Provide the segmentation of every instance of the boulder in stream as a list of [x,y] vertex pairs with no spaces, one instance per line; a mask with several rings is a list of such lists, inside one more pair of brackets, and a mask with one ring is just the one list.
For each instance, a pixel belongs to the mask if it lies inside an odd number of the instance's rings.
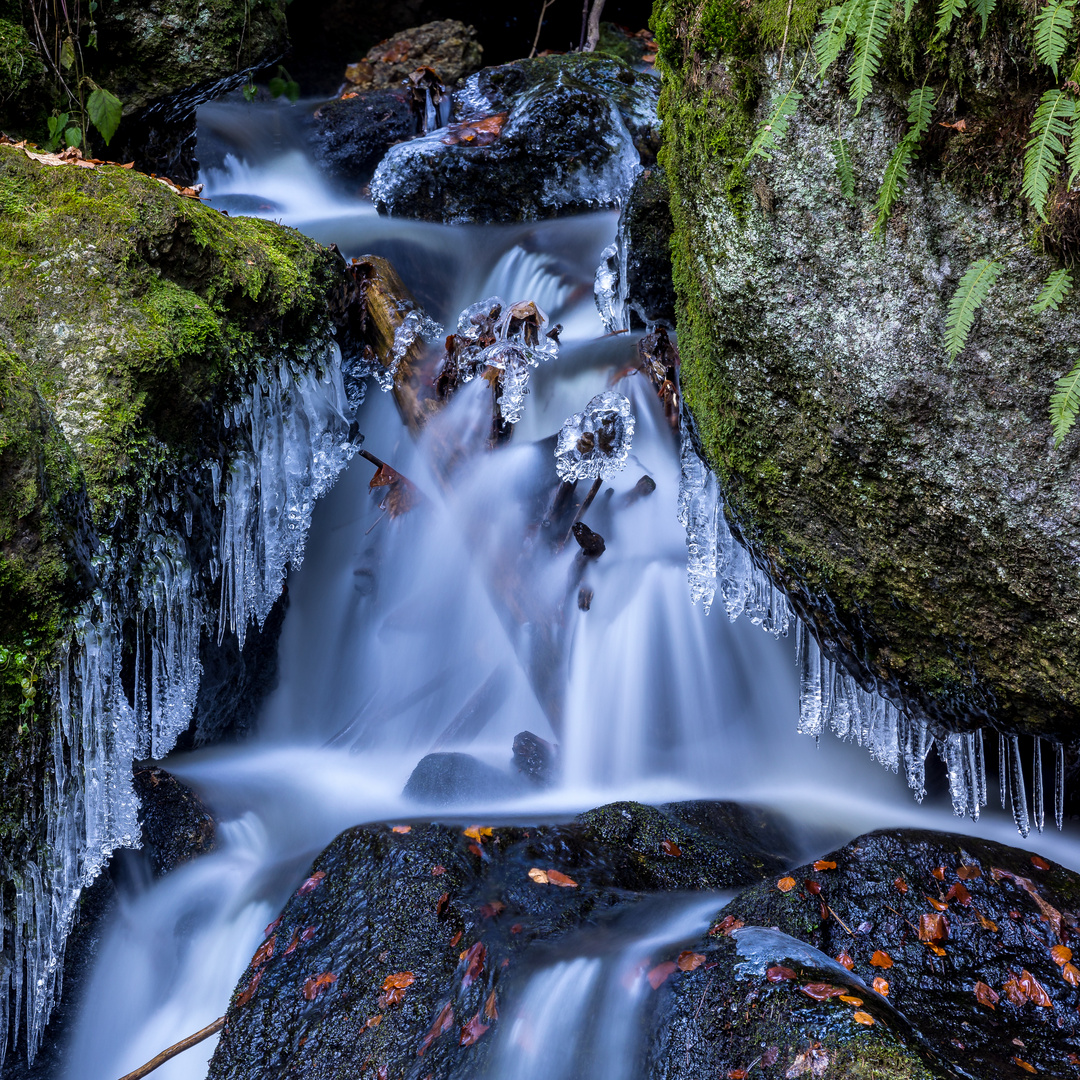
[[480,68],[483,49],[479,42],[474,28],[451,18],[431,22],[399,32],[371,48],[362,60],[350,65],[345,72],[345,91],[396,88],[417,68],[430,67],[445,86],[451,86]]
[[345,182],[364,183],[369,180],[380,160],[395,143],[412,138],[416,133],[416,124],[409,93],[399,88],[383,88],[355,92],[344,98],[336,99],[319,106],[311,118],[308,139],[313,158],[331,177]]

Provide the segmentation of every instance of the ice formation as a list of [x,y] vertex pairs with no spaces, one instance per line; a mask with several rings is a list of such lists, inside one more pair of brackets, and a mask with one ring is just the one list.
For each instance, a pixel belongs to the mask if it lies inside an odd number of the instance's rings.
[[[287,565],[299,565],[315,499],[326,491],[354,452],[337,348],[332,346],[310,356],[261,362],[251,392],[227,413],[235,452],[224,483],[218,462],[206,463],[201,477],[222,517],[219,548],[211,560],[210,575],[221,579],[219,624],[213,627],[213,605],[190,558],[188,542],[196,515],[207,512],[196,493],[182,491],[178,479],[158,483],[141,508],[136,535],[118,552],[105,541],[93,561],[98,585],[83,609],[58,660],[50,688],[58,720],[52,734],[53,772],[45,780],[46,855],[20,869],[6,868],[17,889],[14,910],[0,912],[0,927],[13,943],[13,955],[0,973],[0,1067],[6,1054],[9,1033],[18,1033],[24,1012],[27,1055],[32,1062],[62,983],[64,946],[84,887],[91,883],[116,849],[139,844],[138,804],[131,782],[132,759],[164,756],[191,721],[200,677],[199,647],[202,634],[230,624],[242,640],[248,622],[264,620],[279,593]],[[120,668],[125,642],[136,660],[127,688]]]
[[[925,765],[928,752],[934,747],[945,765],[954,814],[977,820],[988,799],[983,730],[956,734],[937,730],[923,717],[909,714],[875,691],[868,690],[823,651],[806,624],[794,616],[785,598],[728,529],[717,479],[695,450],[688,422],[683,425],[678,515],[687,535],[688,580],[692,602],[701,601],[707,613],[718,589],[731,620],[743,614],[775,635],[785,634],[794,623],[800,690],[799,732],[817,738],[828,732],[866,748],[874,759],[894,773],[902,770],[918,802],[925,796]],[[1020,736],[998,735],[999,783],[1002,809],[1009,804],[1018,830],[1026,837],[1033,825],[1040,832],[1045,825],[1043,765],[1043,740],[1034,737],[1031,758],[1031,800],[1029,805]],[[1054,746],[1054,817],[1059,830],[1063,824],[1065,771],[1064,746]]]
[[572,482],[583,479],[606,478],[624,468],[631,448],[636,421],[628,399],[617,391],[609,390],[592,397],[583,412],[574,414],[565,421],[560,431],[555,452],[557,473],[563,481]]

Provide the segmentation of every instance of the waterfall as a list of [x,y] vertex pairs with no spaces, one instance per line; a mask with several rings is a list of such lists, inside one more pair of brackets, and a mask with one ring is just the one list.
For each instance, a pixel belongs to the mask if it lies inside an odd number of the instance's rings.
[[[203,463],[186,493],[176,479],[160,478],[142,503],[135,535],[120,549],[104,538],[95,559],[97,586],[77,616],[57,659],[49,690],[57,719],[51,736],[52,770],[45,783],[46,844],[40,858],[6,870],[16,889],[15,909],[0,912],[3,931],[14,943],[13,956],[0,973],[0,1067],[6,1057],[8,1032],[18,1032],[24,1010],[28,1061],[32,1062],[54,1004],[61,992],[65,941],[76,916],[81,890],[94,880],[117,848],[139,846],[138,801],[132,787],[131,764],[134,759],[165,756],[192,720],[201,672],[199,649],[203,633],[220,633],[227,623],[242,642],[249,623],[262,624],[280,593],[287,567],[300,565],[315,501],[330,488],[355,451],[337,346],[324,341],[295,356],[257,360],[254,383],[223,418],[233,455],[223,484],[220,462]],[[192,551],[193,526],[203,491],[210,494],[221,526],[207,567],[199,567]],[[122,670],[125,643],[134,656],[133,685],[126,688]],[[204,577],[220,582],[220,604],[213,605]],[[183,533],[174,525],[183,509]]]

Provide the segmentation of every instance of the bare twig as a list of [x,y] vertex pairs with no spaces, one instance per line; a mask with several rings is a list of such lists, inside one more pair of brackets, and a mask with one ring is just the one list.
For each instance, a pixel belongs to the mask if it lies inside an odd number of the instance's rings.
[[121,1080],[140,1080],[172,1058],[183,1052],[220,1031],[225,1023],[225,1015],[217,1019],[199,1031],[164,1050],[147,1063],[122,1077]]
[[588,19],[588,29],[584,51],[592,53],[599,43],[600,33],[600,18],[604,5],[605,0],[592,0],[592,4]]
[[787,10],[782,44],[780,52],[777,77],[778,79],[782,76],[782,72],[784,57],[788,35],[793,4],[793,0],[788,0]]
[[829,912],[852,937],[854,937],[854,933],[848,926],[830,906],[826,905],[826,907]]
[[598,476],[594,482],[575,516],[573,524],[580,521],[593,502],[602,484],[602,477]]
[[535,56],[536,51],[540,36],[546,11],[556,0],[544,0],[538,21],[536,33],[529,56],[530,59]]

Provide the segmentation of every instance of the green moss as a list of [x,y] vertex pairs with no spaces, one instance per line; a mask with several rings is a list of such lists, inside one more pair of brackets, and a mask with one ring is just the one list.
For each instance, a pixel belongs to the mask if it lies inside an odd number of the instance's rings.
[[21,25],[0,17],[0,104],[15,97],[27,89],[33,79],[42,74],[43,66],[31,48],[28,34]]

